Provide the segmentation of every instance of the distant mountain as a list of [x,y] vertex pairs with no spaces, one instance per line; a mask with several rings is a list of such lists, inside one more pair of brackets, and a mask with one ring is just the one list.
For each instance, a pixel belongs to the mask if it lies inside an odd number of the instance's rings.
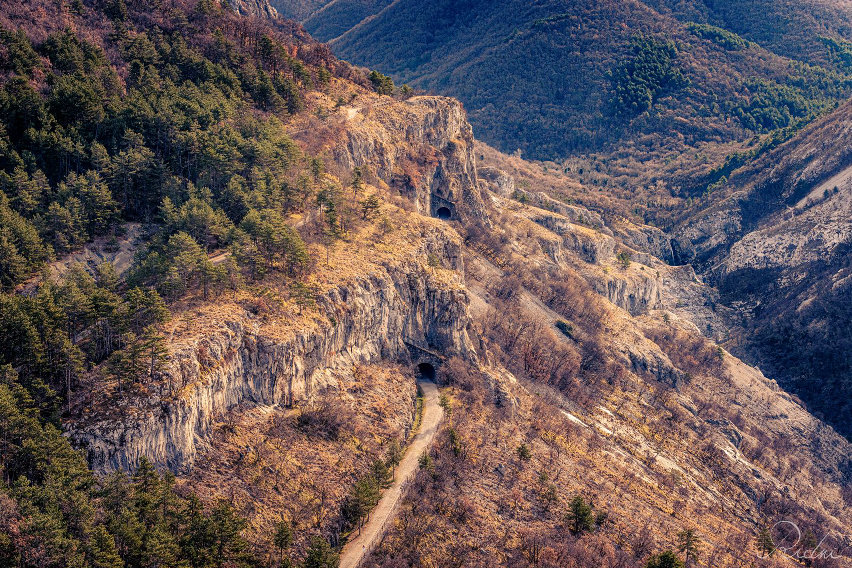
[[[646,2],[544,0],[535,4],[510,0],[421,1],[417,0],[336,1],[323,4],[276,0],[283,13],[300,13],[306,29],[322,41],[329,41],[338,55],[357,64],[370,66],[421,89],[457,96],[465,103],[479,138],[506,151],[522,150],[527,157],[552,159],[578,152],[609,151],[615,143],[636,144],[642,153],[663,147],[669,152],[692,152],[706,142],[744,141],[756,133],[767,132],[828,108],[848,94],[842,62],[846,52],[841,17],[822,27],[817,24],[837,13],[844,14],[843,5],[825,7],[823,13],[789,1],[766,15],[765,26],[736,14],[758,8],[759,1],[744,4],[687,2],[659,0]],[[814,21],[803,33],[808,41],[774,34],[772,22],[790,13],[793,21]],[[751,38],[777,49],[779,54],[797,56],[829,66],[831,70],[801,65],[751,42]],[[674,41],[672,53],[646,42],[636,45],[636,38]],[[687,80],[677,86],[666,81],[681,75]],[[832,45],[817,37],[822,34],[836,38]],[[737,29],[749,34],[741,38],[732,31]],[[666,75],[669,66],[677,73]]]
[[849,49],[844,40],[852,40],[852,2],[844,0],[646,0],[644,2],[664,14],[670,14],[683,21],[707,23],[730,30],[778,54],[812,63],[827,64],[843,64],[843,57],[833,49],[830,39],[839,40],[840,52]]
[[342,35],[363,21],[379,13],[394,2],[390,0],[338,0],[331,2],[323,2],[322,6],[303,18],[302,22],[306,29],[310,30],[313,36],[321,41],[330,41]]
[[848,419],[852,410],[852,310],[849,299],[852,288],[852,222],[852,103],[848,103],[823,119],[812,124],[793,139],[731,174],[725,185],[704,204],[682,219],[673,233],[680,262],[691,262],[720,288],[722,302],[737,316],[730,322],[740,330],[733,335],[731,348],[751,358],[844,434],[852,436],[852,426]]

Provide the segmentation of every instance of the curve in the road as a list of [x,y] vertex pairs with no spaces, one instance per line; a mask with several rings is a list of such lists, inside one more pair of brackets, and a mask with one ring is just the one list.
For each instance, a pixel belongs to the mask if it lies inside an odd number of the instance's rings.
[[364,526],[359,534],[346,543],[340,555],[340,568],[357,568],[362,561],[382,539],[388,520],[392,519],[403,496],[404,485],[419,469],[419,458],[431,445],[444,414],[439,402],[438,390],[435,383],[427,380],[417,380],[423,396],[422,420],[419,431],[407,449],[405,454],[397,469],[396,478],[392,485],[384,492],[379,502],[370,514],[370,519]]

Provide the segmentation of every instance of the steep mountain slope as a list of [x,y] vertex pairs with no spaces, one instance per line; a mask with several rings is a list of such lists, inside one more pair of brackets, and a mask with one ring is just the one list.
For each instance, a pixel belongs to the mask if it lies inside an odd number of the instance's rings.
[[[821,70],[800,67],[725,30],[709,27],[690,27],[639,2],[510,2],[427,2],[408,0],[388,4],[332,2],[304,21],[308,30],[330,40],[336,53],[353,62],[373,67],[413,86],[458,97],[464,102],[481,139],[509,153],[519,149],[535,159],[561,158],[573,152],[610,151],[617,142],[622,153],[608,156],[608,161],[618,161],[624,153],[649,155],[661,163],[672,154],[690,155],[692,163],[706,163],[706,144],[748,140],[751,131],[763,132],[787,125],[843,97],[848,87],[842,77],[833,77]],[[675,40],[676,54],[652,43],[630,44],[636,34]],[[343,35],[334,36],[363,15],[364,19]]]
[[721,287],[723,301],[738,308],[744,332],[739,347],[768,369],[848,436],[852,368],[849,361],[849,330],[852,322],[848,308],[849,247],[852,236],[849,213],[852,200],[849,167],[852,161],[849,151],[852,106],[847,104],[756,162],[735,172],[722,192],[710,204],[685,217],[675,232],[680,258],[695,262]]
[[[801,0],[700,1],[688,2],[669,0],[649,0],[645,3],[664,13],[670,13],[681,20],[711,24],[734,32],[778,54],[815,64],[848,66],[849,60],[841,58],[843,42],[852,39],[852,5],[849,1]],[[841,40],[838,45],[827,40]]]
[[272,0],[271,4],[278,10],[283,17],[301,21],[308,17],[318,10],[331,3],[327,0],[303,0],[296,2],[280,2],[276,0]]
[[330,41],[342,35],[371,16],[374,16],[393,3],[389,0],[338,0],[333,2],[328,2],[300,20],[306,29],[311,30],[312,36],[321,41]]
[[[408,492],[409,497],[368,565],[642,566],[692,533],[714,565],[797,565],[785,554],[762,558],[755,538],[778,521],[792,522],[836,552],[846,548],[836,537],[851,532],[850,444],[767,377],[702,337],[712,293],[689,267],[668,265],[674,252],[659,229],[542,194],[537,178],[524,187],[500,168],[480,169],[476,139],[460,101],[440,96],[389,97],[363,73],[338,60],[295,25],[243,17],[217,2],[26,4],[0,0],[0,168],[0,564],[7,566],[336,566],[336,552],[369,513],[419,422],[415,375],[437,378],[446,419]],[[502,155],[521,170],[536,167]],[[97,256],[120,263],[91,266]]]
[[[97,465],[131,467],[143,454],[178,470],[180,480],[211,501],[228,495],[249,520],[249,540],[271,554],[272,510],[280,511],[297,526],[317,525],[334,543],[345,534],[337,511],[359,463],[348,458],[319,481],[314,473],[330,466],[325,452],[343,451],[334,440],[370,437],[363,421],[344,423],[316,457],[296,450],[320,434],[299,427],[289,403],[304,409],[355,408],[363,399],[367,416],[387,417],[373,410],[375,388],[388,391],[388,411],[396,407],[406,425],[405,394],[398,375],[375,369],[384,361],[401,363],[403,375],[426,361],[436,366],[454,412],[428,465],[415,481],[417,496],[403,508],[402,519],[370,563],[390,566],[401,558],[446,565],[453,556],[475,566],[521,563],[530,542],[508,536],[535,533],[557,566],[567,554],[593,566],[594,547],[627,539],[607,553],[608,559],[634,565],[685,527],[698,526],[705,545],[723,565],[732,564],[765,520],[788,516],[814,532],[846,530],[849,444],[759,373],[705,342],[691,320],[693,311],[680,290],[696,284],[687,271],[669,266],[601,226],[595,229],[574,222],[553,201],[546,210],[503,198],[498,182],[470,183],[476,168],[470,132],[454,100],[416,97],[401,103],[361,93],[357,107],[342,106],[325,119],[312,114],[296,116],[289,129],[305,151],[326,157],[330,170],[376,172],[367,189],[387,196],[383,210],[393,230],[367,225],[343,242],[313,276],[321,291],[316,306],[300,316],[292,300],[254,315],[245,305],[251,295],[210,306],[188,306],[168,329],[176,352],[160,378],[147,383],[146,392],[127,397],[123,419],[100,404],[74,422],[73,433]],[[576,494],[590,500],[610,518],[590,537],[572,538],[561,513]],[[458,190],[449,200],[459,217],[489,219],[493,227],[442,222],[426,216],[445,184]],[[313,98],[309,104],[328,109],[334,93]],[[639,517],[652,528],[643,533],[627,520]],[[814,467],[804,469],[795,452],[804,452]],[[521,445],[529,446],[530,458],[515,458]],[[376,423],[386,437],[395,430]],[[275,279],[265,285],[283,293]]]
[[277,18],[278,14],[274,7],[266,0],[233,0],[231,4],[240,14],[251,15],[266,18]]

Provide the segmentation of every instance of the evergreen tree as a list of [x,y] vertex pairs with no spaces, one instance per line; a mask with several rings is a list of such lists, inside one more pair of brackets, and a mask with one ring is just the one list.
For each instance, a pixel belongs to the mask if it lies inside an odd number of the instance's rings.
[[395,475],[395,469],[401,462],[403,455],[403,451],[398,441],[395,438],[391,440],[386,453],[386,465],[391,468],[393,474]]
[[165,339],[154,324],[145,327],[141,340],[141,345],[147,355],[149,363],[148,368],[148,377],[153,378],[156,372],[162,365],[166,358],[168,351],[165,344]]
[[371,467],[371,474],[375,484],[380,489],[388,488],[392,479],[392,474],[389,467],[383,459],[375,459]]
[[377,93],[383,95],[392,95],[395,89],[393,81],[390,77],[383,74],[375,70],[370,73],[369,77],[368,77]]
[[350,185],[353,194],[353,198],[357,199],[359,193],[363,188],[364,184],[363,177],[363,170],[359,167],[354,167],[352,174],[352,179]]
[[363,201],[361,203],[362,218],[369,221],[375,218],[379,214],[381,207],[381,202],[379,198],[376,194],[372,194]]
[[119,219],[119,204],[114,200],[106,183],[102,181],[99,174],[94,171],[90,171],[83,175],[78,175],[72,172],[66,178],[59,186],[58,192],[60,196],[73,197],[79,201],[83,218],[82,223],[88,237],[105,234]]
[[692,563],[696,562],[699,554],[700,544],[694,529],[686,529],[678,533],[678,551],[684,554],[684,563],[687,568],[692,561]]
[[652,556],[646,564],[646,568],[684,568],[683,562],[679,559],[675,553],[669,550]]
[[98,525],[95,528],[89,542],[86,553],[89,562],[93,568],[123,568],[125,565],[118,552],[114,537],[110,534],[104,525]]
[[568,512],[565,519],[568,523],[570,532],[575,535],[580,535],[593,529],[594,527],[594,516],[592,508],[580,495],[574,497],[570,503]]
[[327,541],[320,537],[314,537],[311,541],[304,563],[302,564],[303,568],[338,568],[340,560],[339,555],[335,553]]
[[757,538],[757,547],[762,557],[771,556],[775,553],[776,547],[770,531],[767,527],[763,527],[760,532]]
[[290,563],[286,555],[294,541],[294,537],[292,525],[287,520],[283,519],[275,525],[273,537],[273,544],[279,552],[279,561],[282,566],[288,566]]
[[214,536],[213,548],[217,566],[244,566],[248,565],[251,557],[248,551],[248,544],[242,536],[242,532],[246,525],[246,521],[237,515],[232,506],[225,501],[220,501],[213,509],[210,514],[211,529]]
[[291,285],[290,290],[291,296],[299,309],[298,314],[302,315],[304,308],[314,306],[316,303],[316,299],[317,291],[315,287],[299,281],[294,281]]

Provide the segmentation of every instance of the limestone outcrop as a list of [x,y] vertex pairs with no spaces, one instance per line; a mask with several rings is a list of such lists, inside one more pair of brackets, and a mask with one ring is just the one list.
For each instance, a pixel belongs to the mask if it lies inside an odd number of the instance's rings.
[[[214,422],[230,409],[242,404],[285,405],[302,402],[326,384],[335,369],[351,369],[354,364],[388,360],[410,361],[420,348],[477,361],[475,346],[467,331],[470,323],[467,294],[459,284],[437,277],[433,270],[412,259],[389,265],[325,292],[317,301],[322,320],[309,329],[297,329],[284,333],[261,322],[248,311],[219,323],[215,331],[177,348],[155,391],[122,403],[126,406],[109,414],[88,417],[80,425],[70,424],[68,431],[75,443],[84,449],[93,468],[101,471],[132,470],[144,456],[156,465],[177,471],[191,464],[200,450],[205,448]],[[426,243],[422,255],[443,253],[443,264],[460,269],[457,245],[438,236]]]
[[398,103],[394,101],[347,109],[347,119],[343,140],[332,149],[334,160],[342,169],[368,166],[384,182],[413,199],[417,212],[426,215],[439,216],[438,210],[443,207],[448,209],[450,218],[479,219],[488,222],[488,216],[479,186],[473,149],[474,137],[461,103],[454,99],[434,96],[419,96]]

